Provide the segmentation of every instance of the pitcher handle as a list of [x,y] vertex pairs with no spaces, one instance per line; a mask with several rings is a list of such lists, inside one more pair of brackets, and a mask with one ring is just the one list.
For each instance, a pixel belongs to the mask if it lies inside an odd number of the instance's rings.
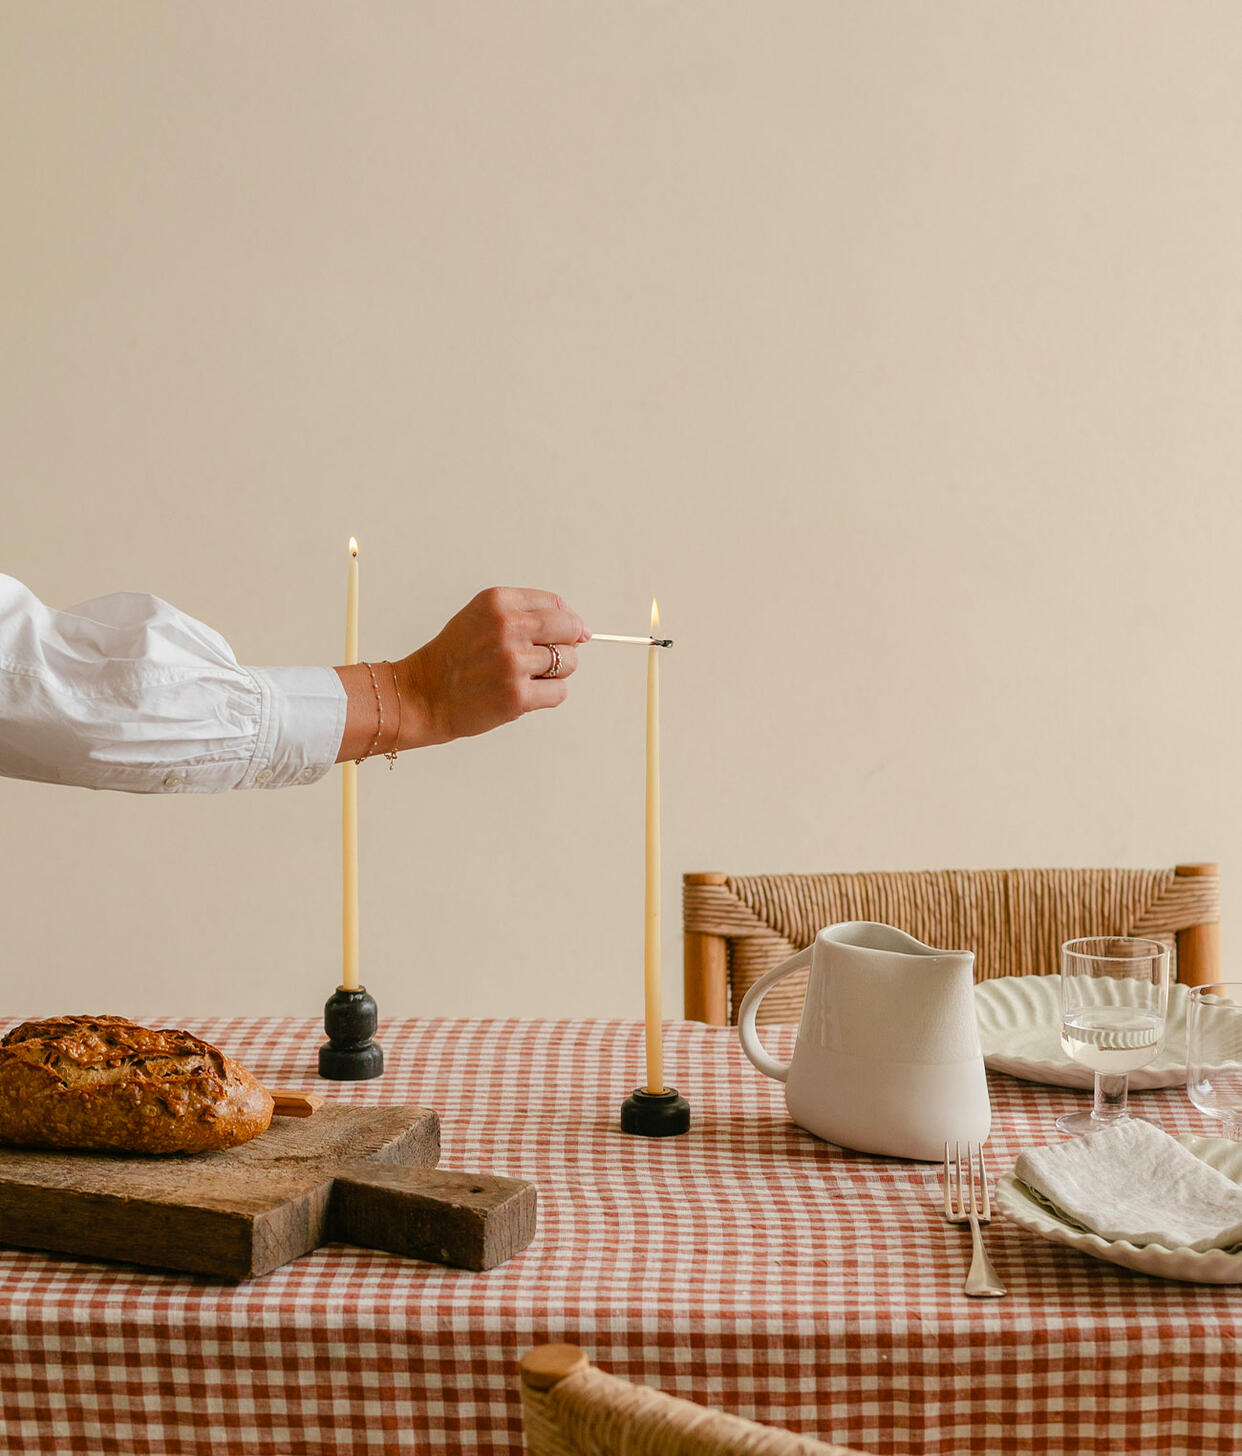
[[778,1081],[786,1081],[791,1064],[778,1062],[765,1051],[759,1040],[756,1024],[756,1017],[761,1000],[776,983],[790,975],[811,965],[815,945],[814,941],[810,946],[767,972],[747,990],[739,1012],[739,1034],[743,1050],[752,1063],[762,1072]]

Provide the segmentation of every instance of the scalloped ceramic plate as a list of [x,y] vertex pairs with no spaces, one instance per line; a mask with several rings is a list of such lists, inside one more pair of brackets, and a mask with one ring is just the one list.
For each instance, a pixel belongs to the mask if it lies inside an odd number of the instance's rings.
[[[1011,1172],[997,1180],[995,1202],[1008,1220],[1047,1240],[1079,1250],[1085,1254],[1150,1276],[1189,1282],[1219,1284],[1242,1283],[1242,1250],[1234,1252],[1218,1249],[1198,1253],[1188,1248],[1149,1244],[1141,1247],[1124,1240],[1108,1241],[1057,1214]],[[1242,1144],[1226,1139],[1179,1135],[1177,1141],[1236,1183],[1242,1185]]]
[[[1060,974],[1043,976],[1004,977],[983,981],[975,986],[975,1000],[982,1056],[987,1067],[1024,1080],[1090,1091],[1095,1083],[1091,1070],[1069,1059],[1060,1047]],[[1130,1092],[1185,1085],[1187,1068],[1186,1015],[1188,988],[1177,982],[1170,989],[1165,1036],[1159,1053],[1152,1063],[1129,1074]]]

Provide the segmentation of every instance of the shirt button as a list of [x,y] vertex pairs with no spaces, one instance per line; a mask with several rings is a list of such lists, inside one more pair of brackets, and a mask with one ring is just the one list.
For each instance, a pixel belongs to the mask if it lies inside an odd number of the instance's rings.
[[256,778],[256,782],[265,783],[271,780],[273,776],[273,771],[269,768],[264,768],[257,773]]
[[164,787],[169,789],[176,788],[184,782],[184,776],[175,772],[167,774],[163,780]]
[[308,767],[301,771],[301,778],[306,781],[310,781],[314,778],[316,770],[312,767]]

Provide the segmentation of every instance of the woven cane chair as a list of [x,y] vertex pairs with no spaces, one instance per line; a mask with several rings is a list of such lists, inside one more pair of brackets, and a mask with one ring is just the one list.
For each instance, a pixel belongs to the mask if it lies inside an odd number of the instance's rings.
[[544,1345],[531,1350],[521,1360],[521,1391],[527,1447],[530,1456],[862,1456],[854,1451],[721,1413],[609,1375],[590,1364],[584,1351],[569,1345]]
[[[820,928],[840,921],[865,920],[891,924],[932,945],[975,951],[975,979],[1057,972],[1061,943],[1082,936],[1139,935],[1162,941],[1173,948],[1176,978],[1190,985],[1220,979],[1219,872],[1215,864],[1191,864],[1165,870],[1096,870],[1040,869],[898,873],[732,876],[716,872],[684,875],[685,1017],[717,1025],[735,1023],[745,991],[765,972],[810,943]],[[807,980],[804,972],[779,983],[764,1000],[757,1015],[760,1023],[798,1021]]]

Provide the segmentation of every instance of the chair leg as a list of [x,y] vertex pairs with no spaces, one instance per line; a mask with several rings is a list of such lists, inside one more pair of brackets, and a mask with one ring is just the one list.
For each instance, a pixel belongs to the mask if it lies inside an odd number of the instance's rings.
[[684,938],[684,1013],[686,1019],[719,1026],[728,1025],[728,988],[727,984],[728,942],[724,936],[686,932]]
[[[684,935],[684,1018],[722,1026],[728,1024],[728,941],[726,936],[685,930]],[[720,872],[685,873],[683,878],[685,886],[702,885],[720,886],[726,884],[728,877]]]
[[[1213,983],[1221,979],[1221,942],[1219,921],[1188,927],[1177,932],[1178,981],[1191,986]],[[1177,865],[1175,872],[1178,877],[1218,876],[1219,872],[1218,864]]]

